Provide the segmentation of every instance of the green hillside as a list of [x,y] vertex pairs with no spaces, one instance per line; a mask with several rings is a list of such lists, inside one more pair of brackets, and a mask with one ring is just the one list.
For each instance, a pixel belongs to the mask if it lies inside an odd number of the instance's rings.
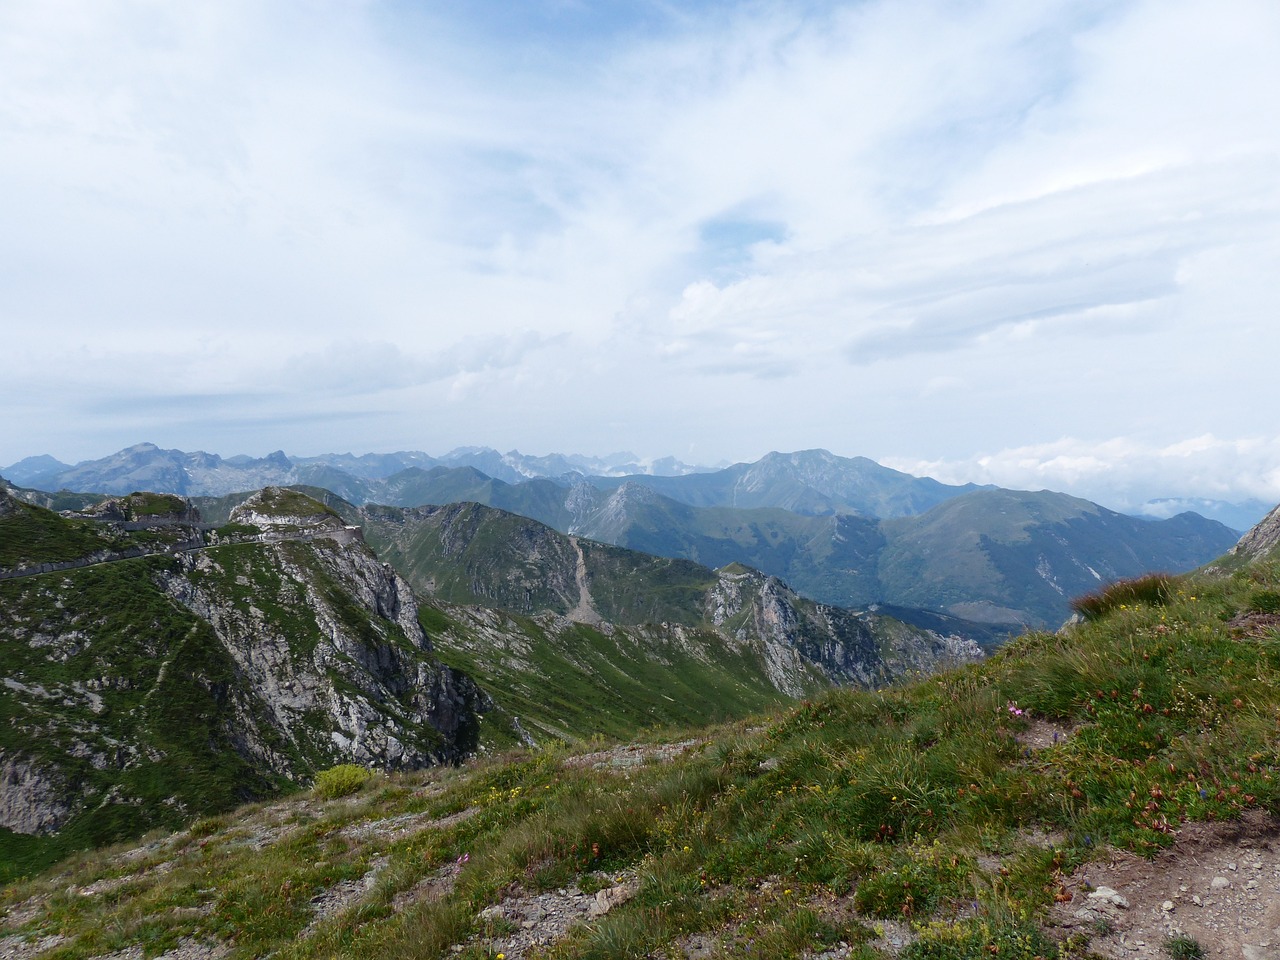
[[1159,570],[1187,571],[1211,560],[1233,544],[1237,535],[1220,524],[1188,513],[1158,523],[1125,516],[1080,499],[1046,491],[979,490],[954,496],[918,515],[881,520],[848,515],[808,516],[771,509],[696,508],[648,492],[638,494],[622,488],[580,527],[584,535],[663,556],[689,557],[713,566],[739,561],[784,579],[802,594],[842,607],[879,603],[934,610],[1011,629],[1060,624],[1070,615],[1069,599],[1111,580]]
[[[567,738],[626,729],[622,718],[664,723],[734,717],[781,696],[800,697],[831,684],[880,685],[910,673],[979,657],[982,650],[962,621],[938,617],[917,625],[879,613],[828,607],[798,596],[781,582],[736,563],[716,571],[687,560],[658,557],[562,534],[533,520],[474,503],[419,508],[337,507],[363,526],[369,543],[441,612],[442,622],[427,628],[443,658],[474,675],[499,703],[536,720],[542,734]],[[459,604],[498,609],[463,610]],[[549,699],[566,705],[547,709]],[[979,641],[992,639],[978,629]]]
[[687,561],[658,557],[566,536],[524,517],[471,502],[412,509],[369,507],[348,515],[360,520],[369,543],[423,593],[450,602],[496,606],[519,613],[553,612],[567,614],[579,604],[578,557],[600,617],[614,623],[674,622],[697,624],[703,620],[702,597],[715,578],[711,570]]
[[[426,601],[420,607],[420,616],[440,660],[478,679],[501,710],[483,721],[481,743],[488,751],[526,743],[543,746],[560,742],[627,739],[642,731],[669,730],[742,717],[793,700],[772,685],[754,649],[731,645],[714,631],[676,632],[659,626],[622,626],[575,623],[554,617],[528,617]],[[798,682],[809,694],[828,688],[830,681],[812,667]]]
[[[987,662],[878,692],[839,691],[731,726],[685,732],[649,745],[511,752],[457,769],[372,778],[339,800],[316,793],[203,821],[139,847],[86,856],[0,893],[6,933],[34,940],[55,935],[59,958],[80,958],[122,951],[224,950],[227,956],[426,958],[791,957],[926,960],[1216,956],[1225,944],[1271,942],[1256,912],[1277,895],[1270,839],[1280,803],[1280,561],[1264,554],[1229,572],[1122,585],[1081,604],[1089,619],[1062,633],[1028,633]],[[1223,872],[1222,884],[1189,887],[1205,867]]]

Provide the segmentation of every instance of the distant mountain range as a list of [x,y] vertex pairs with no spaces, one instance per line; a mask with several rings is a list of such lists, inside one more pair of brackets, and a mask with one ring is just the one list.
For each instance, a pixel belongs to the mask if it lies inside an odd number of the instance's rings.
[[[960,619],[1016,632],[1026,626],[1057,626],[1070,616],[1070,600],[1113,580],[1158,570],[1187,571],[1220,556],[1238,540],[1235,532],[1191,512],[1160,521],[1140,520],[1064,494],[981,489],[955,496],[918,515],[883,520],[846,514],[807,516],[776,508],[691,507],[634,482],[605,491],[585,482],[566,488],[544,480],[510,486],[469,470],[434,470],[420,475],[412,500],[437,505],[477,502],[538,521],[565,534],[662,557],[691,561],[714,569],[738,562],[784,580],[802,595],[834,606],[867,608],[876,605],[935,610]],[[394,540],[431,512],[370,505],[358,509],[335,499],[329,503],[377,539]],[[221,521],[239,500],[234,496],[218,501],[198,500],[203,515]],[[514,597],[456,595],[445,589],[444,596],[466,602],[491,602],[521,610]],[[550,589],[541,568],[525,579],[531,592]],[[490,536],[484,540],[490,559],[507,549],[504,539]],[[516,523],[510,536],[522,544],[531,535]]]
[[[16,486],[56,493],[62,491],[118,495],[143,490],[191,496],[219,496],[258,489],[266,485],[310,485],[328,489],[355,504],[370,502],[407,506],[439,501],[442,486],[482,488],[488,480],[518,486],[541,478],[562,487],[583,483],[609,491],[629,482],[642,484],[673,500],[693,506],[774,507],[805,515],[850,514],[882,518],[916,515],[950,497],[979,488],[972,484],[954,486],[888,469],[865,457],[842,458],[823,450],[768,454],[756,462],[712,467],[691,465],[670,457],[647,460],[626,452],[600,457],[554,453],[539,457],[481,447],[462,447],[438,457],[419,451],[356,455],[348,453],[298,457],[279,451],[260,458],[180,451],[143,442],[106,457],[71,465],[48,455],[32,456],[0,469],[0,474]],[[1132,511],[1136,516],[1162,520],[1190,510],[1240,532],[1248,529],[1266,514],[1271,505],[1255,499],[1238,503],[1202,498],[1164,498],[1151,500]],[[474,499],[522,512],[535,495],[528,489],[514,496],[494,491]]]
[[226,458],[201,451],[187,452],[141,443],[104,458],[70,465],[48,455],[28,457],[0,471],[14,485],[54,492],[61,489],[123,495],[139,489],[190,496],[215,496],[258,489],[267,485],[313,484],[326,487],[321,478],[342,476],[357,491],[361,482],[377,482],[407,469],[471,467],[512,484],[531,478],[582,475],[609,477],[637,475],[678,476],[716,469],[688,465],[670,457],[647,461],[625,452],[602,458],[555,454],[539,457],[478,447],[458,448],[438,458],[415,450],[384,454],[329,454],[311,457],[290,457],[280,450],[259,459],[241,455]]
[[[140,443],[115,455],[62,470],[53,458],[34,458],[8,468],[9,478],[48,489],[124,493],[141,490],[207,498],[200,507],[208,516],[225,517],[240,492],[268,485],[300,485],[325,490],[356,506],[375,503],[396,508],[476,502],[539,521],[563,533],[665,557],[687,559],[715,569],[736,561],[783,579],[802,594],[828,604],[856,608],[878,603],[931,610],[1016,630],[1024,626],[1055,626],[1069,615],[1069,599],[1110,580],[1160,569],[1180,572],[1210,561],[1236,542],[1235,531],[1190,512],[1155,521],[1133,518],[1063,494],[948,485],[892,470],[865,458],[842,458],[822,450],[770,454],[753,463],[678,475],[587,475],[588,458],[555,455],[537,458],[467,447],[436,459],[422,453],[291,458],[281,452],[259,459],[177,451]],[[74,504],[79,498],[46,494],[48,506]],[[609,468],[635,467],[636,463],[614,458]],[[695,469],[669,462],[663,469]],[[516,478],[510,482],[485,470]]]
[[355,456],[346,453],[296,459],[278,451],[262,458],[163,449],[144,442],[101,459],[68,466],[47,455],[28,458],[3,469],[3,476],[14,485],[51,492],[70,491],[120,495],[140,490],[190,496],[216,497],[268,486],[309,485],[331,490],[350,502],[405,506],[473,499],[536,517],[557,526],[565,525],[576,509],[571,502],[554,521],[544,514],[565,497],[548,489],[586,486],[606,492],[637,483],[675,501],[697,507],[777,508],[804,515],[849,514],[881,518],[911,516],[954,496],[977,489],[973,484],[954,486],[888,469],[867,458],[842,458],[823,450],[768,454],[759,461],[720,468],[695,467],[668,458],[643,464],[622,454],[603,459],[555,454],[533,458],[514,451],[504,454],[488,448],[460,448],[440,458],[417,452]]

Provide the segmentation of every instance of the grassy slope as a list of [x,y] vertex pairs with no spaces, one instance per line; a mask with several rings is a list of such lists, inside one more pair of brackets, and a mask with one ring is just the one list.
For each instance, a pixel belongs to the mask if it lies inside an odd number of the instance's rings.
[[[694,641],[704,656],[696,656],[659,628],[614,628],[608,636],[588,624],[558,625],[547,618],[485,616],[487,630],[469,610],[423,602],[419,615],[440,660],[477,678],[502,709],[482,721],[482,743],[490,750],[520,743],[509,718],[517,718],[521,728],[542,745],[555,740],[578,741],[598,737],[622,740],[642,730],[668,729],[745,716],[788,700],[766,682],[761,665],[742,653],[727,648],[716,635],[699,631]],[[496,640],[492,624],[501,623],[506,635]],[[813,689],[826,686],[814,676]]]
[[[568,538],[535,520],[472,502],[414,511],[380,507],[367,508],[362,515],[367,541],[419,591],[451,603],[474,603],[528,614],[547,610],[563,614],[577,606],[580,594],[576,579],[577,551]],[[580,543],[591,591],[605,620],[618,623],[675,622],[693,625],[703,621],[702,596],[715,579],[714,572],[689,561],[656,557],[583,539]]]
[[[1276,722],[1280,707],[1280,635],[1270,614],[1280,607],[1280,565],[1271,562],[1212,579],[1179,579],[1165,605],[1113,604],[1097,620],[1062,634],[1030,633],[984,664],[879,693],[837,692],[752,723],[707,732],[705,745],[672,762],[627,768],[627,775],[563,763],[557,753],[516,753],[459,770],[378,782],[352,801],[291,807],[295,829],[257,851],[236,838],[237,816],[204,823],[152,847],[141,864],[100,855],[3,893],[7,905],[44,893],[50,898],[28,931],[61,930],[67,960],[138,944],[155,953],[183,936],[236,940],[230,956],[247,957],[278,949],[280,957],[493,957],[484,937],[505,935],[500,921],[484,921],[478,912],[516,889],[556,889],[577,878],[589,888],[609,883],[596,870],[632,871],[640,884],[635,900],[574,931],[545,957],[639,957],[696,932],[722,940],[726,955],[782,958],[843,939],[866,959],[877,917],[929,922],[904,958],[1086,957],[1083,935],[1059,945],[1046,938],[1040,924],[1064,877],[1113,845],[1149,854],[1170,843],[1183,820],[1234,818],[1247,809],[1280,810]],[[386,858],[378,880],[362,900],[304,936],[312,896],[337,882],[364,875],[377,856]],[[418,812],[431,819],[466,809],[470,817],[359,844],[340,839],[345,824]],[[103,896],[71,898],[51,891],[125,873],[135,879]],[[392,906],[397,896],[433,874],[455,877],[439,895]],[[1019,741],[1033,723],[1061,735],[1033,749]],[[174,869],[137,875],[142,866],[174,859]],[[1043,829],[1060,838],[1048,847],[1030,840]],[[459,955],[449,948],[478,935]],[[851,901],[858,914],[833,906]]]
[[123,538],[112,535],[91,521],[69,521],[43,508],[13,500],[0,493],[4,500],[0,514],[0,569],[20,567],[47,562],[69,561],[105,549],[113,549],[125,545]]

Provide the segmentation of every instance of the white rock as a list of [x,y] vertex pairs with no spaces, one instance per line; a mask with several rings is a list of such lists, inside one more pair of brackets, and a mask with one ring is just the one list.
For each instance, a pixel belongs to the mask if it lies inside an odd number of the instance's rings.
[[1125,909],[1129,908],[1129,901],[1112,888],[1105,886],[1100,886],[1088,895],[1088,899],[1110,903],[1115,906]]

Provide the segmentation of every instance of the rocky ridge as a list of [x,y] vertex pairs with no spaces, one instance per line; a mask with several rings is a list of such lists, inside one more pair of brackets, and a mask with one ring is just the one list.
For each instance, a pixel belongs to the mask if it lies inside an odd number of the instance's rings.
[[1238,543],[1231,550],[1229,555],[1235,558],[1247,560],[1259,559],[1274,554],[1280,545],[1280,505],[1268,512],[1266,517],[1243,535]]

